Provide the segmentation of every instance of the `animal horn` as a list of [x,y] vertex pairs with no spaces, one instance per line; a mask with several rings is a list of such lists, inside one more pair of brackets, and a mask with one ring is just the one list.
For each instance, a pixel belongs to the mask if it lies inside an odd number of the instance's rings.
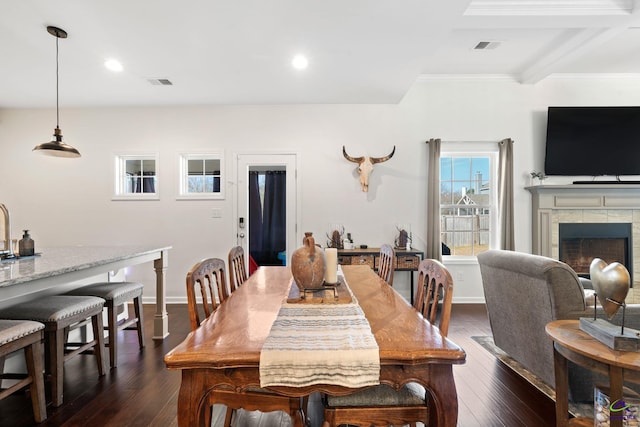
[[352,157],[347,154],[344,144],[343,147],[343,156],[348,160],[355,163],[361,163],[364,159],[364,157]]
[[370,158],[371,163],[374,164],[384,162],[390,159],[394,155],[395,151],[395,144],[393,148],[393,149],[389,155],[382,157],[377,158],[371,157]]

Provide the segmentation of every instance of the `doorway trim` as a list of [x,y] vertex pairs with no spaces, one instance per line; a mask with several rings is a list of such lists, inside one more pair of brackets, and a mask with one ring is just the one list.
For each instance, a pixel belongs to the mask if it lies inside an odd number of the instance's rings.
[[[246,254],[249,254],[248,241],[249,232],[248,227],[248,173],[250,167],[277,166],[284,166],[287,172],[287,189],[286,193],[287,201],[286,236],[287,265],[291,253],[299,246],[298,225],[300,221],[300,210],[298,206],[298,200],[300,200],[300,184],[298,178],[298,154],[294,152],[260,152],[247,151],[233,154],[233,164],[236,187],[234,194],[233,211],[234,223],[234,233],[236,237],[236,244],[242,246]],[[239,219],[242,215],[245,219],[245,226],[243,230],[239,226]],[[238,237],[244,232],[245,238]]]

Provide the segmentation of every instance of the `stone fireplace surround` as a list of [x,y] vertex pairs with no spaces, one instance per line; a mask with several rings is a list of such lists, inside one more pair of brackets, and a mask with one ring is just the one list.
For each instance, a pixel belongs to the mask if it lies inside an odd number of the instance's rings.
[[633,257],[632,264],[632,287],[627,298],[627,303],[640,303],[640,234],[640,185],[632,184],[575,184],[571,185],[542,185],[525,187],[532,195],[532,253],[559,259],[559,223],[632,223],[632,236],[631,241]]

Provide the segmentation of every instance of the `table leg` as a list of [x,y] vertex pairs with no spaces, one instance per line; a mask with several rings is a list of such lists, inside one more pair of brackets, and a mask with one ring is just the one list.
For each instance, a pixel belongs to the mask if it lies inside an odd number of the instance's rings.
[[163,340],[169,335],[168,326],[168,315],[166,309],[166,298],[165,273],[168,263],[168,255],[167,251],[162,251],[160,257],[154,261],[154,267],[156,275],[156,311],[154,319],[154,334],[152,338],[155,340]]
[[294,427],[305,427],[306,423],[305,419],[307,415],[305,412],[308,404],[308,396],[299,399],[297,407],[290,408],[291,413],[292,412],[296,411],[292,421]]
[[610,427],[621,427],[623,419],[622,417],[623,411],[618,412],[616,409],[622,409],[625,405],[623,399],[623,371],[621,367],[609,366],[610,396],[611,405],[610,412]]
[[204,404],[206,393],[202,381],[202,373],[200,370],[200,377],[194,372],[199,370],[186,369],[182,371],[182,379],[178,397],[177,410],[177,419],[179,427],[205,427],[207,420],[210,422],[210,417],[205,416],[205,409],[209,411],[211,410],[209,406]]
[[452,369],[452,365],[432,365],[430,371],[430,384],[425,386],[430,405],[435,410],[429,410],[429,420],[425,420],[425,425],[432,427],[456,427],[458,414],[458,404],[457,393]]
[[555,406],[556,410],[556,427],[564,427],[568,426],[568,362],[556,349],[554,344],[554,366],[556,390],[556,402]]

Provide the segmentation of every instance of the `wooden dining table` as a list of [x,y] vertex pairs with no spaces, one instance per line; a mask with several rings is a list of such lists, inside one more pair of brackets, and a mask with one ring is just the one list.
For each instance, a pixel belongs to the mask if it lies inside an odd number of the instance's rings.
[[[260,386],[259,364],[261,350],[281,307],[287,300],[292,282],[291,270],[287,267],[261,267],[208,318],[180,344],[164,356],[167,369],[181,370],[182,378],[178,401],[178,426],[204,426],[204,411],[215,402],[208,394],[219,387],[233,387],[237,391]],[[452,366],[465,363],[466,354],[463,349],[441,334],[438,328],[430,324],[401,296],[381,279],[367,266],[342,266],[345,279],[368,321],[379,348],[380,364],[380,383],[389,385],[398,389],[408,382],[417,382],[423,385],[430,396],[429,401],[433,409],[425,423],[430,426],[455,427],[457,423],[458,401]],[[328,384],[317,384],[303,387],[269,387],[273,391],[290,397],[307,396],[316,391],[334,395],[345,395],[361,390]],[[294,419],[294,426],[303,426],[304,413]]]

